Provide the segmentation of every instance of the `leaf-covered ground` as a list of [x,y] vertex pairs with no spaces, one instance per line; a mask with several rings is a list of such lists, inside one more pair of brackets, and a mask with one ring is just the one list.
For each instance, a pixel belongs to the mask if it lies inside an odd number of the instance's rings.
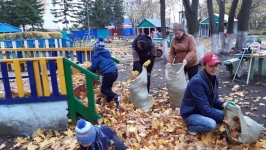
[[[266,149],[265,133],[261,135],[261,138],[254,144],[231,145],[226,142],[223,126],[218,126],[216,130],[212,133],[204,134],[192,135],[188,133],[184,124],[179,114],[179,109],[172,108],[167,95],[167,91],[165,86],[164,73],[164,67],[166,62],[160,58],[157,58],[152,72],[151,85],[151,90],[150,95],[154,105],[149,111],[143,111],[139,109],[134,110],[132,105],[129,101],[129,86],[130,82],[128,82],[129,75],[132,70],[131,52],[127,45],[121,48],[114,48],[111,50],[114,56],[120,60],[119,69],[119,77],[117,81],[114,85],[114,89],[117,93],[121,93],[123,96],[122,100],[125,110],[117,109],[113,103],[107,104],[103,95],[99,91],[97,87],[95,90],[97,104],[96,104],[98,112],[103,116],[103,122],[115,130],[119,136],[125,143],[128,149],[137,150],[141,149],[146,150],[163,149],[161,150],[179,149],[183,150],[192,149],[190,150],[199,149],[250,149]],[[241,82],[235,81],[231,85],[232,78],[228,77],[224,66],[220,66],[219,71],[219,80],[220,78],[219,92],[220,98],[224,100],[231,100],[238,104],[242,107],[243,114],[247,115],[261,124],[266,125],[265,112],[266,92],[266,81],[265,77],[255,74],[254,79],[247,85]],[[29,137],[24,137],[6,138],[0,138],[0,149],[27,149],[31,150],[40,149],[67,149],[71,150],[77,148],[77,142],[75,139],[74,125],[70,124],[69,129],[63,132],[54,131],[50,131],[43,129],[39,129]],[[221,60],[225,60],[233,56],[221,56]],[[247,79],[245,74],[243,80]]]

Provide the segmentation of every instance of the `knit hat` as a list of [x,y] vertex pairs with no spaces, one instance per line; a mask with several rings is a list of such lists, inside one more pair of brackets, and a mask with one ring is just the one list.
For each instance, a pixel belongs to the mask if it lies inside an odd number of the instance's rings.
[[76,138],[78,142],[79,142],[83,145],[90,144],[94,142],[96,137],[96,132],[95,128],[91,123],[86,121],[82,119],[78,120],[75,130],[76,130]]
[[103,37],[99,37],[98,39],[94,44],[94,48],[97,49],[104,49],[105,47],[104,38]]

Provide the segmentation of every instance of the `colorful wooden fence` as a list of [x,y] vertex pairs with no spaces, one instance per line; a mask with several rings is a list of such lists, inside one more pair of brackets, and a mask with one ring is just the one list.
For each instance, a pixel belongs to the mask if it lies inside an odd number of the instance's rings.
[[[0,80],[2,81],[1,90],[5,90],[1,94],[0,104],[15,104],[37,102],[56,101],[67,100],[66,93],[66,89],[65,76],[63,64],[63,57],[41,57],[39,58],[30,58],[10,59],[0,60],[1,72]],[[21,64],[26,64],[27,68],[27,71],[22,73],[21,70]],[[7,65],[11,65],[14,69],[14,72],[8,72]],[[11,82],[15,80],[15,83]],[[49,65],[49,70],[47,69]]]
[[[72,48],[17,48],[9,49],[11,48],[0,49],[0,53],[5,52],[12,52],[14,57],[17,58],[27,58],[46,57],[65,57],[73,61],[79,61],[77,62],[82,63],[85,61],[90,61],[91,59],[91,51],[94,49],[91,47],[83,47],[77,48],[79,47],[76,47]],[[23,64],[21,64],[21,68],[23,72],[25,68]],[[9,64],[8,69],[9,70],[13,70],[12,67],[11,68]],[[6,58],[4,59],[8,59],[10,58]]]
[[[7,59],[18,58],[28,58],[32,56],[34,54],[30,53],[19,53],[17,54],[12,51],[12,49],[25,48],[59,48],[74,47],[74,42],[70,40],[62,38],[50,38],[48,39],[30,39],[12,40],[0,40],[0,49],[6,49],[6,51],[1,51],[0,54],[0,59],[7,58]],[[45,53],[47,58],[47,56],[51,56],[49,57],[53,56],[48,53]],[[44,53],[42,53],[41,52],[40,57],[46,57],[42,55]]]

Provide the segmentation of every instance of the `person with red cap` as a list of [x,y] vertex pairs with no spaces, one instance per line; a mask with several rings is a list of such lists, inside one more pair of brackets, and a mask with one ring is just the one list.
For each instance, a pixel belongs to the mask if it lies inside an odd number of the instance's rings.
[[223,111],[222,111],[226,103],[220,100],[218,96],[218,77],[216,76],[218,69],[218,67],[221,63],[218,56],[213,53],[208,53],[203,57],[202,62],[202,66],[203,70],[197,73],[189,82],[185,91],[182,101],[180,111],[182,117],[184,122],[187,126],[188,132],[191,134],[195,135],[198,133],[203,133],[212,132],[216,128],[216,124],[222,123],[224,119]]

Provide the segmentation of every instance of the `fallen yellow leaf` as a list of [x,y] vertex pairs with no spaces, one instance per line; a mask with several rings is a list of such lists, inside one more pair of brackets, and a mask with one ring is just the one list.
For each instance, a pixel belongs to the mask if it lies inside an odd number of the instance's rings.
[[39,128],[34,132],[36,132],[38,136],[45,137],[43,131]]

